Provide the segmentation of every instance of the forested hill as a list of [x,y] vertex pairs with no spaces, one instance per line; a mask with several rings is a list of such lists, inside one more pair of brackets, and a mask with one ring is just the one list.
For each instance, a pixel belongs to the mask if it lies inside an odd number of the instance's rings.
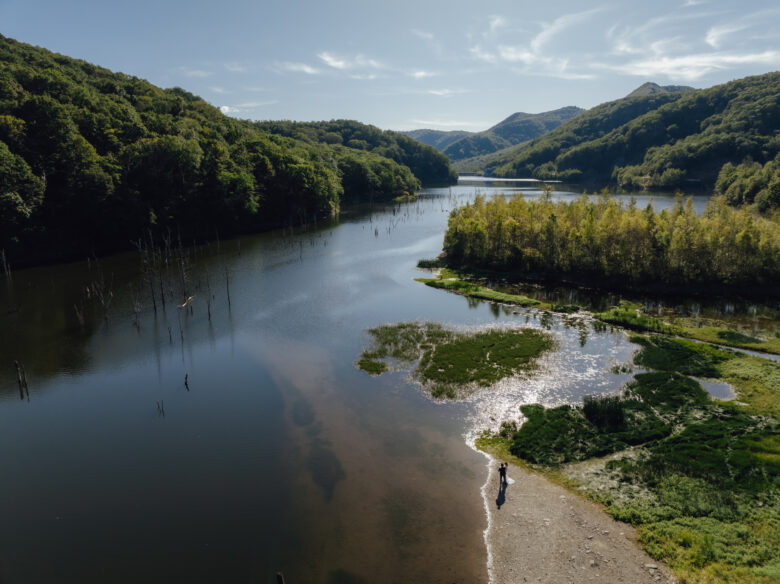
[[618,184],[631,187],[677,188],[697,184],[709,187],[714,185],[721,169],[728,163],[737,165],[748,159],[763,165],[772,160],[780,150],[780,72],[745,78],[708,89],[654,93],[629,97],[599,105],[544,135],[514,150],[504,158],[491,162],[492,168],[487,170],[496,176],[521,177]]
[[434,148],[420,143],[399,132],[387,131],[351,120],[332,120],[316,122],[269,121],[254,122],[254,127],[262,131],[293,138],[311,144],[342,145],[354,150],[371,152],[392,160],[409,167],[416,177],[426,186],[455,184],[458,175],[449,167],[449,160]]
[[486,155],[538,137],[585,111],[572,105],[552,111],[534,114],[520,112],[513,114],[487,130],[475,133],[465,132],[438,132],[434,130],[416,130],[403,133],[438,148],[453,162],[473,157]]
[[[447,160],[435,150],[400,135],[368,150],[361,145],[298,140],[268,133],[254,123],[229,118],[198,97],[178,88],[163,90],[139,78],[117,73],[0,36],[0,245],[13,265],[78,257],[127,248],[142,235],[170,233],[187,240],[303,223],[316,217],[337,212],[342,202],[392,197],[416,191],[423,180],[453,178]],[[421,176],[416,176],[399,160],[413,164]]]
[[401,133],[422,143],[435,147],[437,150],[442,151],[451,144],[462,138],[474,134],[472,132],[461,130],[444,131],[431,129],[416,129],[418,130],[403,131]]
[[653,82],[646,82],[630,93],[629,93],[627,97],[632,97],[648,95],[660,93],[679,92],[693,91],[695,88],[688,86],[669,85],[665,86],[661,86]]

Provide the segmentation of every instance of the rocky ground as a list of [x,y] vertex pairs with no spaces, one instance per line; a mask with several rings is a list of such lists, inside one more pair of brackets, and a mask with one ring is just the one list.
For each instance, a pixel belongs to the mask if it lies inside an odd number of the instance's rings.
[[665,566],[651,558],[637,546],[635,529],[627,525],[613,520],[596,504],[586,501],[542,477],[515,466],[509,468],[508,476],[513,483],[508,485],[503,493],[499,489],[498,460],[491,462],[489,483],[485,486],[490,518],[487,538],[490,552],[489,567],[491,584],[543,583],[560,584],[589,582],[639,584],[671,583],[675,581]]

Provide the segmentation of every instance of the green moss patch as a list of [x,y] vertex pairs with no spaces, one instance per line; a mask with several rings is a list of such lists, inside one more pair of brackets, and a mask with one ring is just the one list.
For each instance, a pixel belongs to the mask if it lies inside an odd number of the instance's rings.
[[414,376],[436,397],[455,398],[474,386],[486,387],[500,380],[535,368],[537,358],[555,346],[554,340],[548,333],[534,329],[514,329],[481,331],[469,333],[454,332],[434,323],[400,323],[368,329],[374,341],[372,348],[363,352],[357,364],[358,368],[373,374],[380,374],[387,370],[387,362],[391,360],[410,366],[417,363],[413,370]]
[[479,299],[510,304],[521,306],[527,306],[542,307],[543,302],[520,295],[499,292],[486,287],[469,282],[461,280],[423,279],[416,279],[421,282],[431,287],[457,293],[466,296]]
[[737,357],[733,352],[721,350],[706,344],[658,336],[646,337],[632,334],[630,341],[639,344],[642,348],[634,360],[635,364],[646,368],[664,371],[676,371],[683,374],[701,377],[718,378],[722,376],[718,366],[724,362]]
[[607,311],[594,314],[595,317],[604,322],[633,330],[665,333],[670,334],[675,332],[673,327],[657,318],[651,317],[643,313],[639,305],[623,301],[619,306],[611,308]]

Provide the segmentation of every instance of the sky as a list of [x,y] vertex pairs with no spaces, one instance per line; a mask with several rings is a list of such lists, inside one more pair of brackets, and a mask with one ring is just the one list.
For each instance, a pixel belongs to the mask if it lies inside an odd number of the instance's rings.
[[780,69],[780,5],[774,0],[606,0],[602,2],[518,0],[220,0],[0,0],[0,34],[147,80],[161,87],[183,87],[234,117],[258,120],[307,120],[353,119],[385,129],[484,130],[515,112],[539,113],[570,105],[587,108],[624,96],[646,81],[703,88],[739,78]]

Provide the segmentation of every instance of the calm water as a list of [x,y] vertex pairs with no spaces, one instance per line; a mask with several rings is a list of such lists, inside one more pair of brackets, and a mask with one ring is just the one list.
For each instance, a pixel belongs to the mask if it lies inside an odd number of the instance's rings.
[[[486,459],[467,445],[477,432],[518,414],[519,403],[579,401],[584,393],[615,391],[627,377],[608,373],[612,364],[628,360],[634,349],[619,332],[595,332],[588,319],[552,317],[471,301],[414,283],[416,260],[440,253],[448,211],[475,196],[474,185],[428,190],[417,203],[350,210],[337,221],[303,233],[273,233],[189,250],[185,288],[194,298],[188,311],[169,303],[155,312],[135,254],[18,272],[0,284],[0,582],[273,582],[275,571],[283,571],[289,583],[486,582],[485,515],[480,490],[486,478]],[[493,393],[478,393],[465,403],[434,403],[426,399],[403,371],[373,378],[356,370],[353,363],[368,341],[364,330],[376,324],[417,319],[440,321],[457,328],[522,325],[547,328],[558,338],[561,350],[545,358],[539,376],[504,383]],[[29,380],[29,395],[19,393],[13,361],[22,361]],[[163,286],[181,302],[181,280],[173,266]]]

